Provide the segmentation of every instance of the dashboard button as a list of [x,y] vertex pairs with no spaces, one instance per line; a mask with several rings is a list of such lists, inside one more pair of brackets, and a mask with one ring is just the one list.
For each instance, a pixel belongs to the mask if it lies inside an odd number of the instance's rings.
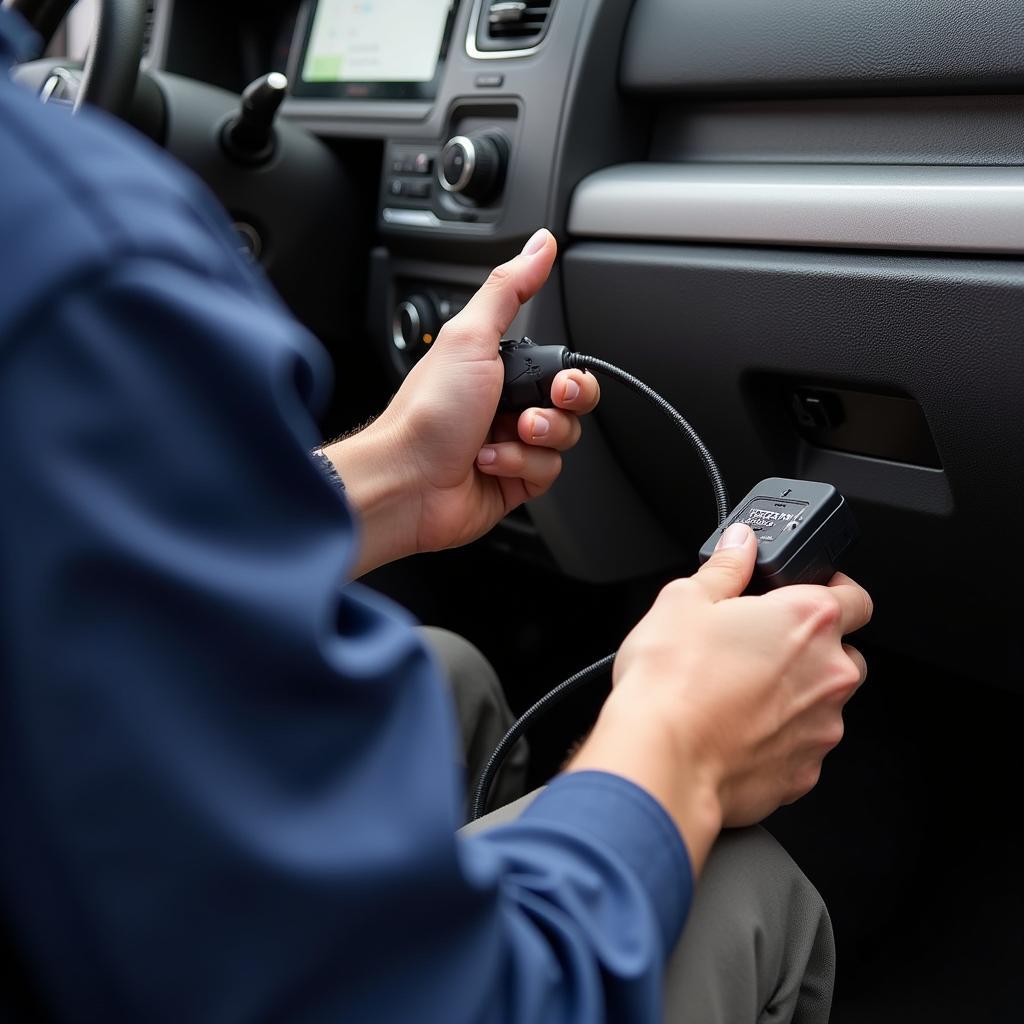
[[419,357],[437,336],[440,324],[436,306],[431,298],[422,294],[413,294],[397,304],[393,317],[393,344],[397,350],[415,358]]
[[413,173],[421,175],[429,175],[433,168],[433,162],[432,158],[429,154],[421,152],[416,155],[413,160]]
[[484,130],[451,137],[442,150],[439,178],[440,184],[448,192],[462,195],[467,199],[482,203],[492,200],[501,190],[508,161],[508,145],[503,135],[495,131]]
[[388,191],[393,196],[401,196],[405,194],[405,187],[403,182],[400,179],[394,178],[389,181]]
[[476,76],[475,83],[476,87],[481,88],[499,88],[503,86],[504,82],[504,75],[500,73],[481,73]]
[[417,180],[404,183],[403,194],[410,197],[419,198],[428,198],[431,193],[431,182],[428,180]]
[[470,175],[472,170],[472,157],[461,140],[454,140],[446,147],[442,160],[443,180],[452,190],[456,190],[464,186],[469,176],[466,172],[467,164],[470,164]]

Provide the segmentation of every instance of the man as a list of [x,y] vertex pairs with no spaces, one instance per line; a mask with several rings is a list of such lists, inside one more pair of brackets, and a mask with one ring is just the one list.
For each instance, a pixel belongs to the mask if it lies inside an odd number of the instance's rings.
[[[568,770],[506,825],[457,838],[463,792],[451,765],[455,718],[437,669],[406,614],[350,580],[371,567],[414,552],[465,544],[553,482],[598,394],[593,378],[568,370],[553,384],[558,410],[528,411],[509,429],[492,426],[501,383],[497,342],[521,304],[542,287],[556,254],[552,236],[539,231],[448,326],[378,421],[326,451],[346,493],[315,465],[315,407],[325,398],[328,359],[238,255],[226,221],[199,185],[121,126],[91,114],[70,122],[0,81],[0,232],[0,433],[3,711],[0,869],[4,923],[35,1002],[56,1019],[90,1021],[657,1021],[662,1013],[664,974],[703,870],[691,926],[668,971],[669,1007],[687,1006],[690,1020],[825,1019],[830,993],[830,931],[820,901],[764,832],[733,833],[708,859],[721,827],[751,824],[814,786],[824,754],[840,740],[842,707],[865,676],[862,658],[841,640],[871,616],[868,596],[850,580],[742,599],[756,549],[751,532],[735,527],[698,576],[669,585],[619,651],[613,694]],[[0,63],[9,64],[25,41],[24,25],[0,14]]]

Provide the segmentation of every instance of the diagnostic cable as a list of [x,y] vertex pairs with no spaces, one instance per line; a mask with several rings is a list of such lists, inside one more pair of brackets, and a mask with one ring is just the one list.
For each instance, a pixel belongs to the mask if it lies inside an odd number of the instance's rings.
[[[786,585],[826,583],[834,573],[839,559],[859,535],[848,503],[832,484],[771,477],[757,484],[731,512],[723,476],[709,450],[690,423],[660,394],[632,374],[604,360],[557,345],[537,345],[527,338],[501,341],[500,352],[505,371],[500,409],[516,413],[532,407],[552,407],[551,389],[555,376],[564,369],[576,368],[615,378],[645,399],[667,416],[695,451],[704,468],[714,493],[718,525],[699,552],[701,564],[710,558],[724,529],[735,522],[748,524],[758,538],[758,553],[748,593],[760,593]],[[509,751],[535,720],[578,688],[612,668],[614,652],[571,676],[537,701],[519,717],[498,744],[481,773],[474,796],[470,821],[485,814],[491,787]]]

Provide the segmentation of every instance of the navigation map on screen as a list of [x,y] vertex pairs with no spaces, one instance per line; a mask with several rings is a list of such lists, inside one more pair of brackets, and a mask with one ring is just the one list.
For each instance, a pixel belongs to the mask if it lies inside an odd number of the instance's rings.
[[429,82],[434,78],[451,0],[318,0],[301,77],[308,82]]

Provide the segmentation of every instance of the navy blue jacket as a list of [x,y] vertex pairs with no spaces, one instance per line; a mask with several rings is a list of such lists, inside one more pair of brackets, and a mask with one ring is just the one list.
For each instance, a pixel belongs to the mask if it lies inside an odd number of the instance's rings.
[[662,967],[683,923],[693,884],[684,844],[660,805],[630,782],[595,771],[559,778],[516,823],[472,839],[456,838],[464,782],[453,769],[454,718],[443,684],[407,613],[348,578],[359,536],[344,497],[307,454],[319,440],[313,416],[329,385],[329,358],[237,253],[228,222],[202,185],[132,131],[97,113],[73,119],[9,85],[5,70],[28,39],[22,22],[0,11],[0,913],[32,984],[51,1012],[68,1021],[227,1022],[641,1022],[659,1019]]

